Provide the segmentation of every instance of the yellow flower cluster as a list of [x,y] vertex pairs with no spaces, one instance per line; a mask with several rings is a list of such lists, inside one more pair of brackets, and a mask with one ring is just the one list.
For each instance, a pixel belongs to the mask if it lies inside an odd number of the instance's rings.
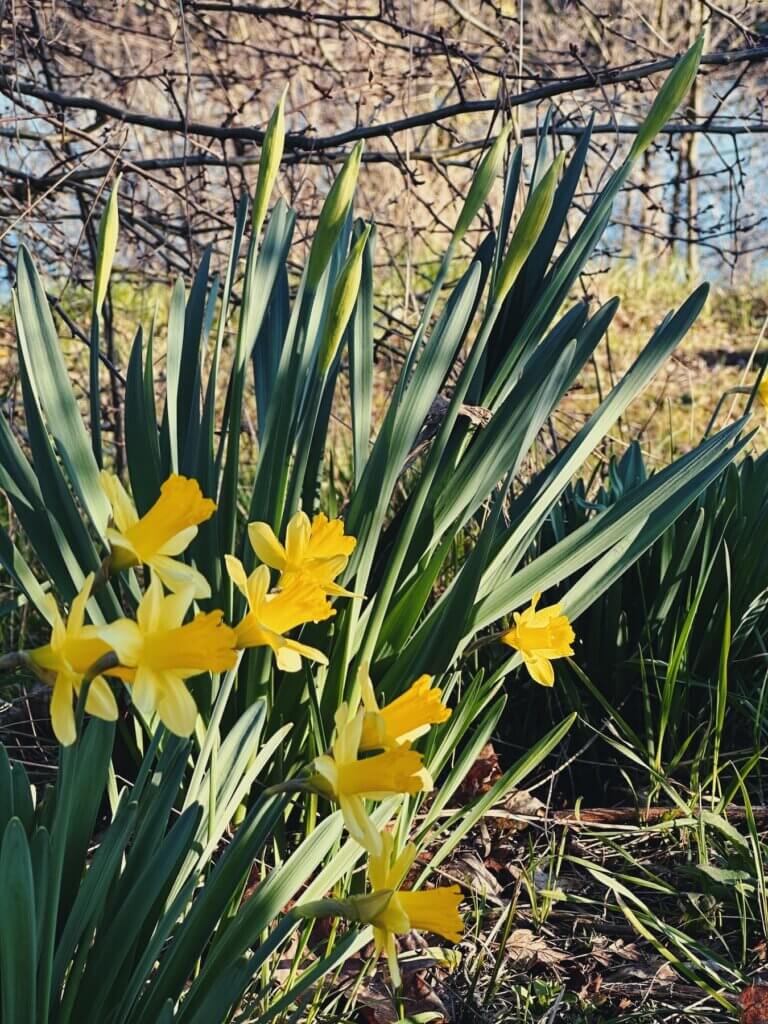
[[[226,671],[236,665],[238,649],[266,646],[273,650],[281,670],[298,671],[302,656],[326,664],[323,653],[286,635],[297,626],[326,619],[335,614],[327,596],[354,596],[334,582],[346,566],[355,541],[343,533],[343,525],[319,515],[311,521],[300,511],[288,523],[285,548],[279,543],[266,523],[252,523],[249,531],[262,562],[248,577],[239,559],[227,555],[226,564],[232,581],[247,599],[248,611],[234,628],[224,623],[221,610],[191,613],[194,601],[211,597],[211,586],[200,572],[180,558],[196,535],[199,525],[215,514],[215,502],[203,496],[198,481],[174,474],[163,483],[157,502],[142,516],[116,476],[103,471],[100,482],[112,508],[113,526],[106,530],[110,548],[108,570],[114,574],[141,564],[147,568],[150,580],[133,619],[121,618],[105,625],[85,624],[85,613],[94,583],[94,574],[89,575],[71,605],[66,625],[52,596],[48,594],[44,610],[52,629],[49,643],[27,653],[41,678],[52,687],[51,716],[54,733],[64,746],[76,740],[73,703],[86,677],[90,678],[85,711],[108,721],[118,718],[115,696],[101,673],[91,680],[90,671],[111,654],[112,662],[103,671],[129,684],[134,705],[148,718],[155,714],[172,733],[188,737],[194,730],[198,710],[185,681],[202,673]],[[270,566],[282,571],[276,591],[270,592]]]
[[[452,712],[442,703],[440,690],[432,686],[431,676],[420,676],[403,696],[380,708],[365,665],[358,674],[362,701],[356,709],[344,702],[335,714],[336,729],[330,751],[316,758],[307,786],[339,805],[349,834],[368,852],[368,877],[371,891],[367,895],[334,902],[334,911],[355,921],[373,924],[377,954],[385,952],[395,985],[400,982],[395,936],[416,929],[425,930],[459,942],[464,928],[458,908],[462,897],[458,885],[415,892],[400,889],[417,853],[412,844],[396,855],[392,833],[377,828],[366,810],[365,802],[397,795],[431,791],[434,785],[420,753],[412,749],[412,741],[427,732],[431,725],[445,722]],[[323,913],[325,904],[321,901],[316,912]]]
[[[304,658],[327,665],[325,654],[287,634],[304,624],[326,620],[335,614],[329,599],[360,597],[337,583],[356,544],[339,520],[297,512],[287,524],[284,544],[266,522],[249,524],[249,542],[260,564],[250,574],[233,554],[224,558],[231,581],[246,599],[247,610],[236,625],[226,625],[222,610],[193,611],[194,601],[211,598],[210,583],[197,569],[180,558],[217,506],[202,494],[198,481],[174,474],[166,480],[154,505],[142,517],[117,477],[105,472],[101,484],[112,508],[112,526],[106,531],[111,551],[104,570],[115,574],[139,565],[147,567],[148,583],[133,618],[122,617],[106,624],[85,623],[87,605],[94,604],[94,573],[87,576],[65,623],[51,594],[42,609],[51,627],[50,641],[27,653],[40,677],[52,687],[51,716],[54,732],[64,746],[77,738],[73,703],[87,681],[86,712],[106,720],[117,719],[117,701],[104,675],[116,677],[129,685],[133,703],[149,720],[155,714],[172,733],[188,737],[194,730],[198,712],[186,681],[202,673],[226,671],[236,665],[239,649],[269,647],[281,671],[298,672]],[[365,802],[432,791],[432,778],[412,742],[451,716],[430,676],[420,676],[405,693],[381,707],[378,703],[366,664],[358,671],[357,700],[338,707],[330,750],[315,758],[310,774],[298,784],[338,804],[349,834],[367,851],[370,893],[334,903],[335,912],[373,925],[377,952],[386,952],[394,982],[399,983],[395,936],[420,928],[458,942],[463,930],[458,885],[414,892],[402,888],[417,851],[411,843],[397,853],[392,834],[374,825]],[[527,609],[514,615],[515,625],[500,636],[501,641],[519,651],[532,678],[547,687],[554,683],[553,659],[573,654],[574,631],[558,605],[538,609],[539,593]],[[271,570],[280,573],[273,590]]]

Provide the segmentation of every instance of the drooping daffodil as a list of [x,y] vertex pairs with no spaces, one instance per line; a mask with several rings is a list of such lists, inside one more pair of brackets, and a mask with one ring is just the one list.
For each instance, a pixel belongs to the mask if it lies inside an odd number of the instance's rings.
[[464,924],[458,909],[462,898],[459,885],[413,891],[400,889],[415,859],[417,851],[415,844],[409,844],[395,857],[393,837],[389,831],[380,833],[380,854],[369,854],[368,874],[372,895],[392,891],[391,899],[379,908],[372,900],[369,905],[373,911],[367,923],[373,924],[376,955],[383,953],[387,956],[393,984],[400,986],[400,977],[395,936],[415,930],[437,934],[453,942],[459,942],[463,936]]
[[368,757],[359,757],[365,711],[361,708],[354,712],[346,702],[340,705],[335,714],[336,731],[330,752],[315,758],[313,773],[308,781],[308,786],[339,805],[349,834],[371,853],[381,854],[381,835],[367,815],[364,799],[384,799],[395,794],[412,794],[431,791],[433,784],[419,752],[412,750],[407,742]]
[[329,520],[324,514],[316,514],[311,521],[304,511],[300,510],[293,515],[286,528],[285,544],[281,543],[270,526],[263,522],[252,522],[248,528],[248,535],[254,551],[261,562],[280,572],[279,587],[288,587],[293,579],[302,576],[312,580],[329,596],[359,597],[333,581],[345,569],[356,542],[356,538],[344,534],[344,526],[340,519]]
[[159,498],[143,516],[139,517],[135,505],[116,475],[102,470],[101,477],[102,487],[111,505],[114,527],[106,530],[111,549],[110,566],[115,572],[139,563],[148,566],[172,592],[181,592],[191,586],[195,600],[211,597],[210,584],[199,571],[178,558],[196,536],[199,524],[209,519],[215,511],[216,505],[212,500],[204,497],[197,480],[174,474],[162,484]]
[[[112,648],[100,635],[99,626],[84,624],[86,606],[90,597],[94,576],[93,572],[87,576],[79,593],[72,601],[66,624],[62,617],[55,599],[51,593],[45,595],[43,611],[51,626],[50,643],[27,652],[42,679],[52,687],[50,711],[53,730],[60,743],[66,747],[76,740],[76,727],[73,703],[80,690],[85,674]],[[90,682],[85,707],[87,713],[108,721],[115,721],[118,715],[117,703],[108,683],[100,674]]]
[[502,642],[520,652],[527,669],[532,678],[541,685],[552,686],[554,682],[553,660],[573,654],[574,631],[560,604],[537,609],[541,594],[535,593],[531,605],[521,613],[514,612],[515,625],[501,636]]
[[358,675],[365,714],[360,746],[364,750],[393,747],[405,742],[412,742],[427,733],[431,726],[445,722],[451,716],[451,709],[442,703],[442,690],[432,686],[432,676],[422,675],[402,694],[386,705],[379,707],[367,667],[363,665]]
[[386,953],[393,983],[398,987],[401,983],[397,954],[396,936],[415,930],[436,934],[452,942],[459,942],[463,936],[464,924],[459,908],[462,897],[459,885],[446,886],[415,891],[402,888],[417,853],[415,844],[408,844],[399,855],[395,855],[393,837],[388,831],[380,832],[379,853],[369,854],[368,865],[369,892],[344,899],[327,899],[301,904],[294,909],[295,916],[302,918],[338,916],[357,923],[373,925],[376,956]]
[[159,579],[154,576],[139,604],[135,621],[125,618],[119,619],[100,630],[102,637],[117,653],[121,666],[113,673],[131,683],[132,700],[140,711],[149,718],[156,711],[162,723],[177,736],[189,736],[193,732],[197,714],[195,702],[184,681],[203,672],[222,672],[236,664],[235,631],[222,622],[223,614],[220,610],[196,614],[189,623],[184,621],[195,597],[191,586],[177,594],[165,595]]
[[258,566],[248,577],[241,562],[235,556],[227,555],[225,559],[227,569],[232,580],[248,600],[248,610],[236,627],[236,644],[241,648],[268,646],[274,651],[279,669],[289,672],[299,671],[302,657],[327,665],[327,657],[317,649],[284,635],[290,630],[305,623],[322,621],[332,616],[335,612],[326,599],[323,591],[310,581],[296,577],[282,590],[269,594],[270,572],[266,565]]

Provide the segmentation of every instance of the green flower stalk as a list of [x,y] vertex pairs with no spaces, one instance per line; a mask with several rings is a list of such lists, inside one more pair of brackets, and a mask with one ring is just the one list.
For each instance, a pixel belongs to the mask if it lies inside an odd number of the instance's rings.
[[455,247],[464,235],[472,221],[485,201],[500,170],[506,145],[513,123],[509,121],[502,128],[490,148],[481,161],[473,180],[460,215],[456,224],[450,244],[451,248]]
[[704,41],[703,32],[681,59],[659,89],[650,111],[642,124],[631,150],[630,160],[642,154],[678,107],[689,91],[694,80],[700,63]]
[[321,376],[325,375],[333,360],[347,325],[353,312],[360,286],[364,251],[371,229],[370,223],[364,229],[354,244],[342,269],[335,283],[319,356],[319,371]]
[[540,236],[552,208],[558,178],[565,156],[562,152],[557,155],[537,186],[533,189],[517,224],[500,269],[496,293],[494,301],[500,304],[509,292],[526,260]]
[[269,202],[279,171],[284,149],[285,131],[285,121],[284,110],[287,87],[286,86],[270,118],[264,139],[254,200],[252,224],[254,237],[258,237],[264,222]]
[[320,214],[308,261],[307,272],[307,285],[312,291],[316,288],[328,262],[350,207],[356,187],[363,150],[362,142],[358,142],[347,159],[329,192]]

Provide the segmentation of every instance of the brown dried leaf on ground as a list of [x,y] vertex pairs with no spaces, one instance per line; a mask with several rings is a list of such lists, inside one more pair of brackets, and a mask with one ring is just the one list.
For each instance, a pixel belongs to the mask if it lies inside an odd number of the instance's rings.
[[457,794],[458,800],[463,803],[469,802],[478,796],[487,793],[498,780],[502,774],[498,756],[492,744],[488,743],[483,747],[459,788]]
[[754,984],[745,989],[739,997],[739,1004],[741,1008],[741,1024],[768,1024],[768,986]]
[[529,929],[519,928],[512,931],[507,941],[506,947],[508,960],[518,967],[540,965],[556,970],[559,965],[569,959],[569,954],[552,946],[541,936]]

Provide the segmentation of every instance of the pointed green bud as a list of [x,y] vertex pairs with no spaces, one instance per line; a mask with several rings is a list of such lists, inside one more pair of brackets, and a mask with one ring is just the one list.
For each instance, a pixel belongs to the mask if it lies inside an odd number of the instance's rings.
[[558,178],[566,155],[561,152],[556,157],[530,195],[514,231],[500,268],[493,302],[501,303],[508,293],[541,234],[551,210]]
[[307,272],[307,284],[310,289],[315,289],[326,267],[353,199],[356,187],[363,150],[362,142],[358,142],[347,159],[328,193],[319,218],[309,257]]
[[121,175],[117,175],[114,185],[99,225],[93,300],[94,315],[98,316],[101,312],[106,296],[117,244],[119,227],[118,195]]
[[254,237],[258,236],[263,225],[271,196],[279,171],[284,149],[285,133],[285,121],[284,110],[287,87],[286,86],[272,114],[266,130],[263,142],[256,188],[254,195],[252,225]]
[[475,174],[453,234],[450,245],[455,246],[464,235],[486,199],[501,167],[508,137],[512,127],[512,122],[508,121],[503,127],[481,161]]
[[371,229],[370,223],[364,229],[353,245],[348,257],[337,278],[334,287],[319,355],[318,364],[320,374],[324,376],[332,362],[354,309],[360,286],[364,251]]
[[648,114],[641,126],[630,153],[630,159],[636,158],[650,145],[656,135],[674,113],[691,88],[700,63],[704,41],[703,32],[679,61],[664,82],[659,90]]

